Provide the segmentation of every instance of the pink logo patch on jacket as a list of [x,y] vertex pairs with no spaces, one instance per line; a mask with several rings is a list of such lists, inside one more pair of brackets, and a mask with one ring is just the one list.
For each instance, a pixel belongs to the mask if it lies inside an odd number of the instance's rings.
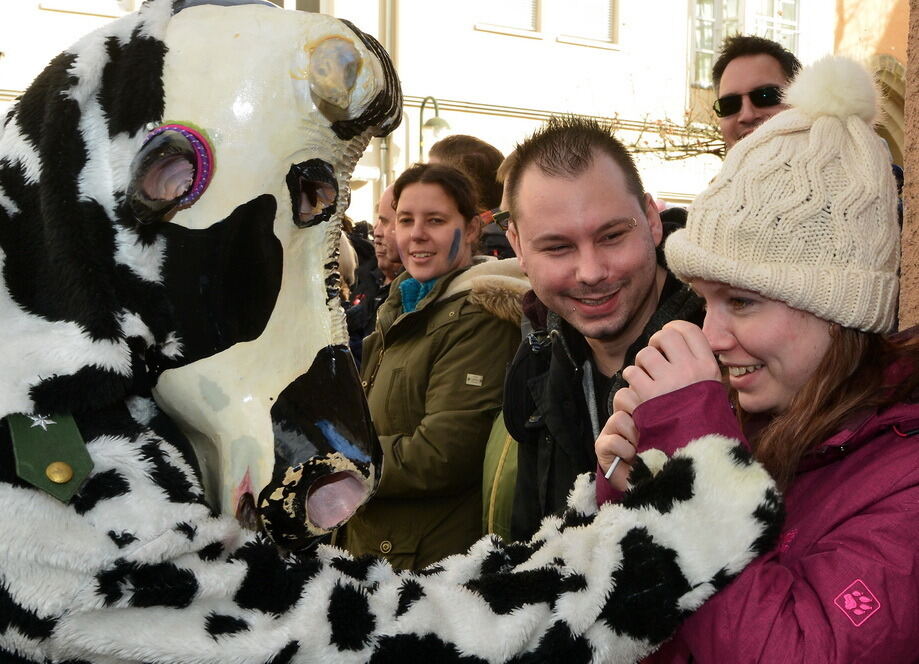
[[784,532],[781,536],[777,548],[781,553],[787,552],[798,533],[798,529],[797,528]]
[[861,580],[857,579],[853,582],[835,598],[834,603],[849,619],[855,627],[859,627],[870,617],[880,609],[880,603],[874,595]]

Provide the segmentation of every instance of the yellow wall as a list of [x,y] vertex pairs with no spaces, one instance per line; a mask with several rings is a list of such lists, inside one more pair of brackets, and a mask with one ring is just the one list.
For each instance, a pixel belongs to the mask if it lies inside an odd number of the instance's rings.
[[834,51],[839,54],[847,55],[866,62],[874,55],[890,55],[902,64],[906,65],[909,16],[908,0],[836,0],[836,23]]

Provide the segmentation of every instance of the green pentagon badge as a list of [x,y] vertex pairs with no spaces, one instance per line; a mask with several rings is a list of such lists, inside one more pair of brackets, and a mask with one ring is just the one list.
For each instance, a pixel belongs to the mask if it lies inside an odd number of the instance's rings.
[[30,415],[14,414],[8,416],[7,420],[12,440],[17,474],[21,479],[53,496],[64,503],[69,502],[91,472],[93,463],[72,414],[43,415],[35,414]]

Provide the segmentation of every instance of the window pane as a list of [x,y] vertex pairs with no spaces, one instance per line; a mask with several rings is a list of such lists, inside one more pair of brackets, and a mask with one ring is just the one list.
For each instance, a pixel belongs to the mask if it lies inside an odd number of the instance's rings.
[[708,86],[712,84],[711,73],[713,61],[713,57],[711,53],[697,52],[695,57],[694,68],[694,81],[695,85]]
[[558,24],[551,27],[554,33],[604,41],[614,41],[616,37],[616,0],[569,0],[561,4],[557,18]]
[[696,0],[696,17],[700,19],[713,20],[715,17],[714,13],[715,11],[715,0]]
[[722,41],[726,37],[732,35],[737,34],[741,32],[739,25],[740,25],[739,19],[734,19],[725,21],[724,22],[722,27],[721,36]]
[[755,18],[754,33],[776,41],[792,52],[797,52],[797,18],[798,0],[760,0]]
[[726,24],[728,21],[736,23],[739,19],[742,12],[741,0],[724,0],[724,11],[723,18]]
[[503,0],[497,1],[491,0],[484,4],[485,8],[480,20],[485,23],[511,27],[526,30],[536,30],[536,0]]
[[782,31],[777,33],[777,41],[783,45],[787,49],[793,52],[797,51],[797,33],[794,31]]
[[714,26],[713,22],[699,21],[696,25],[696,49],[714,50],[715,45]]

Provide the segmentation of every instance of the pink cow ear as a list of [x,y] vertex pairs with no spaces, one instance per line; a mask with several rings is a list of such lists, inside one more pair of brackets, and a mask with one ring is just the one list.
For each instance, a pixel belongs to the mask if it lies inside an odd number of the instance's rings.
[[214,160],[210,144],[202,133],[185,125],[168,124],[159,127],[148,134],[145,143],[132,162],[131,172],[132,176],[128,191],[128,200],[137,221],[144,224],[166,219],[178,209],[190,206],[203,194],[212,177]]

